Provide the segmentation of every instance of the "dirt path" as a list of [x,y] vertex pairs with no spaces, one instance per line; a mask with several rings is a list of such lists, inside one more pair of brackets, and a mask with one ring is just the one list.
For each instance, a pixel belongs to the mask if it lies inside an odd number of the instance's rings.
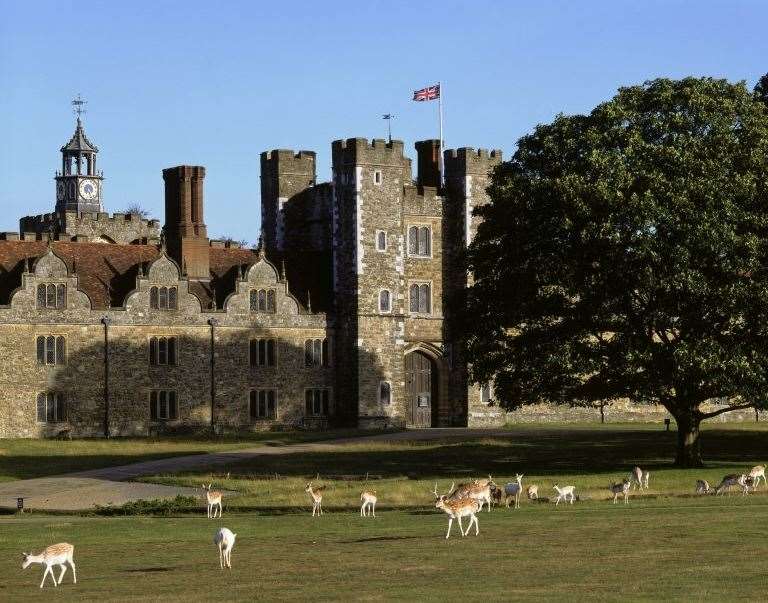
[[442,428],[440,429],[416,430],[339,439],[312,443],[293,444],[284,446],[262,446],[246,449],[205,454],[181,456],[72,473],[56,476],[9,482],[0,484],[0,507],[16,508],[17,497],[23,497],[25,508],[37,510],[90,510],[96,505],[119,505],[142,499],[171,498],[180,495],[202,497],[198,489],[132,482],[128,481],[142,476],[216,468],[239,461],[270,456],[329,450],[348,443],[379,441],[422,441],[455,437],[502,435],[511,435],[507,430],[473,430],[462,428]]

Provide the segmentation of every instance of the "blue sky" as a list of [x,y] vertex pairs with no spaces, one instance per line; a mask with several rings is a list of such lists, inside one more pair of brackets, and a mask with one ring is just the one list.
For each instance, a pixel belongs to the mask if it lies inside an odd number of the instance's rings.
[[623,86],[662,76],[706,75],[753,83],[768,70],[768,3],[763,0],[556,1],[428,2],[218,2],[174,1],[92,2],[0,0],[0,110],[3,142],[0,151],[0,230],[17,231],[19,216],[51,211],[56,199],[52,172],[60,166],[59,150],[75,129],[70,100],[79,92],[89,101],[85,124],[90,139],[100,147],[99,161],[106,179],[104,200],[108,211],[119,211],[135,201],[163,219],[163,168],[185,163],[206,166],[206,219],[210,234],[257,240],[259,228],[259,153],[276,147],[318,151],[318,180],[330,179],[330,141],[353,136],[385,137],[384,113],[394,113],[393,136],[404,140],[412,157],[414,141],[437,136],[436,104],[411,102],[412,90],[442,80],[444,87],[446,145],[501,148],[508,157],[520,136],[558,113],[585,113]]

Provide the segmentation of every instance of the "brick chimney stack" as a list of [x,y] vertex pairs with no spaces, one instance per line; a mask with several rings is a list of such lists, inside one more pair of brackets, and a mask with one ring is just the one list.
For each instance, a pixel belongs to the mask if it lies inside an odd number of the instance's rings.
[[200,166],[178,166],[163,170],[163,178],[165,182],[165,229],[166,245],[169,256],[174,259],[191,279],[210,279],[209,244],[206,225],[203,221],[203,182],[205,175],[205,168]]
[[439,188],[440,182],[439,157],[440,157],[440,141],[435,139],[419,141],[414,144],[417,151],[417,166],[418,170],[417,181],[419,185]]

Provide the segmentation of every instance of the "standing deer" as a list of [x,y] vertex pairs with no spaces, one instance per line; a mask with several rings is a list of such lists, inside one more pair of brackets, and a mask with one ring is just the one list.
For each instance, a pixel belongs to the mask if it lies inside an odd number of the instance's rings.
[[756,465],[751,469],[749,473],[749,477],[752,478],[754,483],[753,486],[754,490],[758,485],[761,477],[765,486],[766,483],[766,478],[765,471],[766,467],[763,465]]
[[[433,492],[436,498],[436,507],[444,511],[449,517],[448,531],[445,538],[448,539],[450,535],[453,519],[457,519],[462,536],[467,536],[474,522],[477,536],[479,533],[478,521],[476,514],[480,509],[478,501],[470,498],[447,499],[445,495],[439,495],[437,492],[437,484],[436,484]],[[466,516],[470,516],[470,522],[465,532],[463,529],[461,518]],[[454,488],[452,484],[451,490]]]
[[744,474],[729,474],[724,476],[720,484],[715,489],[715,494],[717,495],[721,494],[726,489],[730,497],[731,486],[737,485],[741,487],[743,496],[748,494],[747,476]]
[[491,509],[492,491],[498,487],[489,474],[488,480],[477,480],[469,487],[468,497],[477,501],[478,501],[481,511],[483,507],[483,504],[487,504],[487,509],[489,513]]
[[634,487],[638,487],[641,491],[643,488],[648,489],[649,477],[649,471],[643,471],[640,467],[635,467],[633,468],[629,478]]
[[372,514],[375,519],[375,508],[377,501],[376,490],[370,491],[362,491],[360,498],[362,502],[360,512],[363,517]]
[[210,482],[206,487],[204,484],[203,488],[206,492],[207,506],[207,514],[208,518],[215,518],[217,507],[218,509],[218,516],[221,517],[222,511],[222,493],[218,491],[211,491],[212,484]]
[[[74,546],[68,543],[58,543],[47,547],[42,553],[35,555],[28,553],[23,553],[22,569],[26,569],[30,565],[34,563],[39,563],[45,566],[45,569],[40,587],[42,590],[47,575],[50,574],[55,586],[61,583],[66,571],[68,565],[72,568],[73,581],[76,585],[76,571],[75,564],[73,560]],[[53,568],[56,564],[61,567],[61,573],[57,582]]]
[[696,481],[696,494],[709,494],[711,489],[709,483],[705,480],[700,479]]
[[222,528],[217,531],[212,542],[218,546],[219,553],[220,567],[223,570],[225,566],[231,570],[231,553],[235,542],[236,534],[227,528]]
[[613,504],[616,504],[617,498],[620,494],[623,495],[625,504],[628,504],[628,494],[630,489],[631,483],[630,479],[624,478],[622,482],[616,483],[609,485],[610,490],[613,494]]
[[573,503],[575,496],[575,486],[569,486],[559,487],[556,483],[553,487],[557,492],[558,494],[556,498],[556,506],[559,505],[560,500],[563,499],[567,502]]
[[505,499],[506,507],[509,508],[510,499],[514,499],[514,508],[516,509],[520,507],[520,498],[522,490],[522,485],[521,481],[524,475],[525,474],[516,474],[516,481],[505,484]]
[[311,482],[309,482],[304,490],[310,495],[313,504],[312,513],[312,517],[323,515],[322,506],[323,490],[325,490],[326,486],[313,487]]

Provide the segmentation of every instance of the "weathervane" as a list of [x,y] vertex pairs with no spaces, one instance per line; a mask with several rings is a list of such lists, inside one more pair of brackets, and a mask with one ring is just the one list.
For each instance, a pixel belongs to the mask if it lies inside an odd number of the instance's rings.
[[88,103],[81,98],[81,94],[78,94],[76,99],[72,100],[71,104],[72,104],[74,108],[73,110],[77,115],[78,120],[80,120],[81,115],[86,112],[84,105]]

